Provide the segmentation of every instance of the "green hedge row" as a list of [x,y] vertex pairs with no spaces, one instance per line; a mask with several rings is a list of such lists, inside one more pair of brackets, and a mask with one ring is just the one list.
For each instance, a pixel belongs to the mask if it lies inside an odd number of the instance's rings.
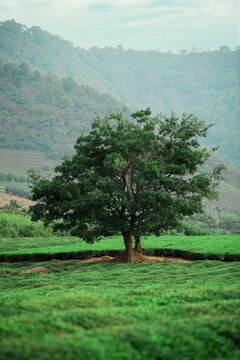
[[[0,262],[20,262],[27,261],[31,262],[44,261],[49,261],[54,259],[59,260],[72,260],[74,259],[83,260],[95,257],[109,256],[114,257],[118,256],[122,252],[119,250],[88,250],[84,251],[74,252],[69,252],[50,254],[35,253],[31,254],[0,254]],[[240,254],[220,254],[196,253],[188,251],[180,250],[169,249],[165,248],[166,249],[147,249],[144,251],[145,255],[152,256],[162,256],[180,258],[190,260],[207,260],[230,261],[240,261]]]

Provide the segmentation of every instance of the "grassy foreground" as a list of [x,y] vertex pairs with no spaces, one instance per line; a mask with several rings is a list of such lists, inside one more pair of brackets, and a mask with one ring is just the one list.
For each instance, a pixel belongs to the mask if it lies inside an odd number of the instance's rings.
[[[24,254],[45,253],[52,254],[62,252],[73,252],[93,250],[120,250],[124,249],[123,238],[120,236],[116,236],[103,239],[93,244],[88,244],[80,239],[75,237],[69,237],[21,238],[10,238],[0,239],[0,254]],[[154,249],[159,249],[163,248],[183,250],[202,253],[229,254],[240,254],[240,235],[223,235],[221,236],[162,236],[158,237],[154,236],[143,237],[141,241],[143,248]]]
[[[90,263],[79,264],[72,262],[62,263],[49,263],[38,265],[29,263],[1,264],[0,269],[0,339],[1,359],[31,360],[66,359],[102,360],[163,359],[173,360],[228,359],[240,359],[239,341],[240,337],[240,263],[226,263],[214,261],[196,261],[187,263],[102,264]],[[35,273],[22,273],[21,270],[43,265],[51,272],[42,275]]]

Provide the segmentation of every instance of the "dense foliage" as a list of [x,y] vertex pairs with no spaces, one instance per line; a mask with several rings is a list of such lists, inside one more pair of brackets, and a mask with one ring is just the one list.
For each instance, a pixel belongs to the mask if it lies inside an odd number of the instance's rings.
[[6,193],[15,195],[23,198],[28,198],[28,200],[31,196],[31,194],[30,190],[26,190],[21,187],[14,185],[7,185],[5,188]]
[[10,63],[4,64],[0,63],[0,85],[1,115],[0,124],[1,128],[0,139],[0,147],[19,149],[35,149],[43,151],[50,157],[61,158],[63,154],[69,153],[82,130],[85,133],[89,131],[92,118],[95,112],[102,114],[117,108],[123,108],[123,105],[115,100],[109,95],[101,95],[96,91],[87,86],[80,86],[71,78],[61,79],[51,75],[42,75],[37,71],[31,72],[27,64],[22,63],[18,66]]
[[18,175],[11,173],[0,173],[0,180],[10,181],[14,181],[24,183],[28,182],[27,181],[27,177],[22,175]]
[[38,223],[33,223],[30,216],[19,213],[13,214],[15,213],[9,213],[7,208],[0,210],[0,238],[9,238],[30,237],[45,236],[49,236],[53,234],[51,227],[45,227],[41,221],[37,222]]
[[240,224],[239,217],[234,215],[221,213],[218,219],[214,218],[211,214],[204,213],[206,214],[197,214],[189,218],[189,217],[186,218],[186,222],[183,225],[183,232],[187,235],[196,235],[213,234],[218,232],[220,234],[240,234]]
[[97,117],[93,123],[91,132],[78,138],[75,148],[77,153],[70,159],[66,158],[56,169],[57,175],[52,179],[40,179],[34,183],[32,200],[41,201],[31,208],[34,221],[42,218],[45,224],[53,223],[55,229],[71,229],[72,234],[81,237],[89,243],[99,239],[103,235],[119,232],[123,235],[126,249],[127,261],[134,261],[130,237],[134,236],[136,241],[136,250],[140,250],[140,236],[152,233],[158,234],[177,225],[184,215],[191,215],[202,211],[202,201],[203,197],[211,199],[216,197],[215,188],[221,178],[222,166],[215,167],[212,174],[197,174],[197,167],[205,162],[210,155],[205,148],[201,149],[199,144],[198,137],[205,137],[209,127],[191,115],[184,114],[181,121],[172,113],[170,118],[159,116],[151,118],[151,111],[149,109],[132,114],[132,120],[125,119],[122,113],[110,114],[102,119]]
[[138,109],[150,105],[155,113],[160,110],[164,113],[174,108],[177,114],[184,112],[196,114],[200,120],[217,123],[214,129],[210,130],[206,143],[210,145],[221,144],[218,156],[224,159],[234,166],[239,165],[239,125],[240,105],[239,94],[240,90],[239,77],[240,52],[239,48],[233,51],[223,46],[219,50],[199,52],[193,51],[189,53],[185,51],[180,54],[162,53],[155,51],[137,51],[130,49],[124,51],[121,46],[116,48],[106,47],[102,49],[95,47],[88,50],[76,47],[72,43],[52,35],[36,26],[29,28],[13,21],[1,22],[0,33],[0,55],[3,61],[19,63],[24,61],[30,64],[33,69],[56,74],[62,77],[73,77],[81,84],[88,85],[102,92],[110,93],[131,107]]

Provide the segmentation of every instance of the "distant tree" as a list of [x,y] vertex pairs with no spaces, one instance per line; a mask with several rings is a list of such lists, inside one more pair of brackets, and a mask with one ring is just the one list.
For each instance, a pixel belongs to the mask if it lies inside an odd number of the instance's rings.
[[33,187],[34,184],[39,183],[37,182],[41,179],[40,170],[41,169],[35,168],[28,168],[27,171],[27,182],[30,184],[29,187]]
[[231,52],[231,48],[225,45],[226,46],[222,46],[218,49],[222,52]]
[[201,214],[197,214],[189,218],[188,217],[185,219],[186,221],[191,223],[192,224],[200,226],[202,228],[217,228],[218,224],[217,221],[211,214],[207,213],[203,213]]
[[14,175],[12,173],[8,173],[6,177],[7,181],[11,181],[14,180]]
[[[175,227],[185,215],[189,216],[202,211],[202,198],[212,199],[217,197],[216,187],[221,177],[222,166],[218,166],[214,169],[212,174],[197,173],[197,166],[203,164],[209,156],[209,152],[204,148],[200,147],[198,138],[207,136],[209,127],[192,115],[183,114],[181,121],[172,113],[169,118],[165,116],[150,117],[151,113],[150,108],[134,113],[131,120],[124,118],[122,113],[111,114],[102,119],[97,117],[92,125],[92,131],[87,135],[83,135],[79,137],[75,146],[76,153],[71,159],[66,157],[56,169],[56,176],[51,179],[39,178],[32,187],[32,199],[39,202],[31,208],[32,218],[35,221],[42,219],[45,225],[52,223],[55,230],[62,229],[71,229],[72,234],[81,237],[86,241],[91,243],[113,232],[122,232],[125,246],[125,253],[117,260],[127,262],[144,262],[144,256],[141,251],[140,236],[148,234],[154,234],[158,235],[165,230]],[[135,250],[132,246],[132,237],[135,237]]]
[[17,196],[26,198],[30,198],[31,194],[31,192],[23,189],[17,186],[15,186],[7,185],[5,188],[6,193],[12,194]]
[[18,74],[26,79],[30,76],[30,68],[28,64],[23,62],[23,63],[20,64],[18,70]]
[[63,88],[65,92],[69,94],[70,93],[77,89],[78,85],[74,79],[70,77],[66,78],[68,79],[63,79],[62,82]]
[[233,234],[240,234],[240,220],[238,216],[227,214],[221,214],[220,216],[219,223],[219,227],[223,229],[224,231],[229,232]]
[[180,53],[181,55],[185,55],[189,52],[185,49],[181,49],[183,50],[180,50]]
[[18,179],[19,182],[27,182],[27,178],[24,176],[20,175]]

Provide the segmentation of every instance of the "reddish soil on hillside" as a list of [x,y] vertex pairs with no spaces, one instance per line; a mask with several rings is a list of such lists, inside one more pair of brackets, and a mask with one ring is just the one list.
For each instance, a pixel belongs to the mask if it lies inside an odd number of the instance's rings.
[[11,200],[15,200],[20,204],[22,208],[27,208],[32,205],[36,203],[28,199],[24,198],[11,194],[6,193],[4,190],[0,190],[0,207],[2,207],[7,204],[10,204]]

